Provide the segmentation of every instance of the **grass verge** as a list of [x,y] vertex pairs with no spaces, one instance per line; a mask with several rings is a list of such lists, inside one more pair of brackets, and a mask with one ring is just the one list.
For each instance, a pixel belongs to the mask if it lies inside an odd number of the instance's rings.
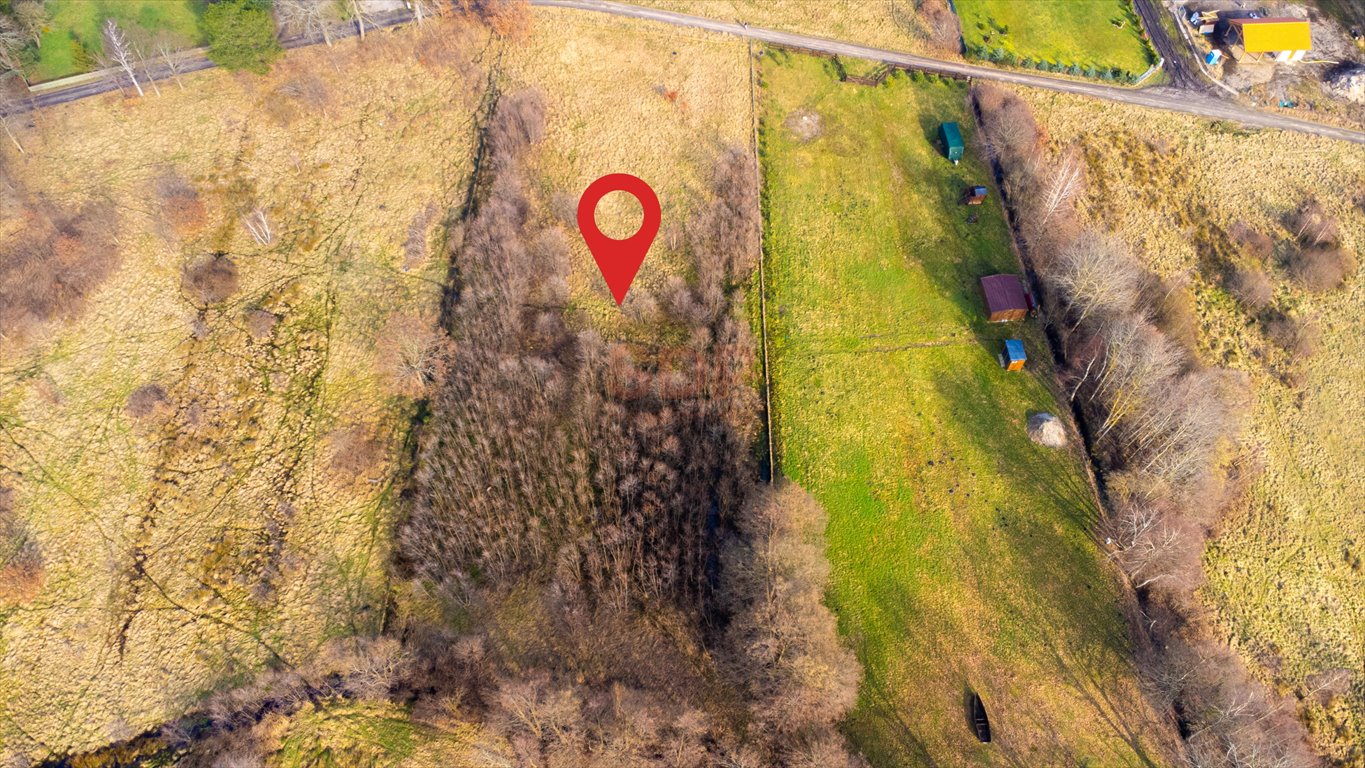
[[1076,66],[1083,72],[1090,67],[1100,71],[1116,69],[1137,77],[1155,61],[1150,48],[1144,40],[1141,25],[1127,0],[956,0],[967,51],[979,49],[1011,56],[1020,61],[1029,58],[1067,67]]
[[70,76],[98,68],[98,58],[102,50],[102,25],[106,19],[114,18],[127,33],[153,35],[159,32],[169,32],[186,47],[202,43],[198,25],[198,10],[193,0],[48,0],[46,6],[52,18],[43,33],[37,61],[29,69],[30,81],[39,82]]

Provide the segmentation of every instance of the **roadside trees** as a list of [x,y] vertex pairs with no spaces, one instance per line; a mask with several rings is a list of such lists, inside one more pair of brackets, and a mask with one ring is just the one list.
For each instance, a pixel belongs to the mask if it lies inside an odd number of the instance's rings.
[[113,18],[105,19],[102,29],[104,57],[110,67],[116,68],[124,73],[131,82],[140,97],[145,95],[136,75],[135,66],[135,55],[126,35]]

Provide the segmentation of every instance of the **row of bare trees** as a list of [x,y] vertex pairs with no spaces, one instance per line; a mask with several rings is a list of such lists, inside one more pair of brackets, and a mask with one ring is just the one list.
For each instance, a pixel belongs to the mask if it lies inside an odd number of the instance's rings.
[[1064,353],[1069,393],[1085,418],[1092,447],[1104,472],[1106,504],[1100,532],[1111,555],[1135,587],[1142,610],[1137,631],[1140,667],[1154,704],[1175,716],[1185,743],[1184,763],[1202,768],[1288,768],[1319,764],[1292,709],[1253,679],[1237,655],[1215,638],[1195,593],[1203,578],[1202,548],[1232,485],[1220,459],[1235,442],[1247,398],[1245,381],[1233,372],[1201,365],[1178,338],[1189,329],[1172,326],[1171,287],[1146,271],[1121,239],[1081,225],[1073,204],[1085,190],[1084,165],[1075,147],[1049,151],[1027,105],[1010,91],[980,85],[972,92],[989,152],[1001,168],[1005,189],[1031,266],[1041,282],[1045,312]]

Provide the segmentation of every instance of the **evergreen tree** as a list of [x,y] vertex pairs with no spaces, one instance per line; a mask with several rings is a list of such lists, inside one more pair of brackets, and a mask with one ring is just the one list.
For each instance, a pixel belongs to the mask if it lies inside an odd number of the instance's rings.
[[282,53],[271,14],[269,0],[221,0],[208,5],[204,10],[201,25],[209,44],[208,57],[217,64],[229,70],[245,70],[262,74],[268,71],[272,62]]

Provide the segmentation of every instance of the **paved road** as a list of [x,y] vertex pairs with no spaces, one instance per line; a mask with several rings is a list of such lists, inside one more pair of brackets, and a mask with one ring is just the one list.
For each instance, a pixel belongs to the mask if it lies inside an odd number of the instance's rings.
[[[112,76],[84,84],[31,96],[19,108],[52,106],[116,90],[124,80]],[[412,22],[412,14],[406,11],[398,11],[375,16],[365,29],[396,26]],[[183,58],[180,70],[181,75],[216,67],[204,54],[197,52]],[[311,36],[299,36],[281,40],[283,48],[291,49],[309,46],[323,43],[323,37],[319,34]],[[347,23],[329,30],[333,41],[359,35],[356,25]],[[153,78],[158,81],[168,80],[173,76],[162,63],[152,67]],[[125,86],[131,91],[131,86]]]
[[742,24],[601,0],[531,0],[533,5],[567,8],[638,18],[739,36],[779,45],[884,62],[929,72],[977,78],[1072,93],[1126,104],[1191,114],[1207,118],[1233,121],[1254,127],[1288,130],[1365,144],[1365,132],[1259,111],[1198,93],[1191,93],[1173,88],[1129,89],[1093,83],[1052,78],[1040,75],[930,58],[805,35],[783,32]]

